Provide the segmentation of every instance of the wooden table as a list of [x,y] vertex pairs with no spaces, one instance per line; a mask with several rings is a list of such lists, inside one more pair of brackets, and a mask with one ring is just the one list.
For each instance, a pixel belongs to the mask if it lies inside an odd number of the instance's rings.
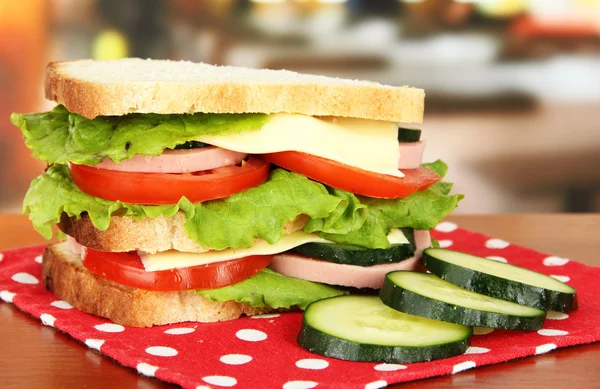
[[[176,387],[156,380],[138,375],[133,369],[125,368],[54,329],[41,325],[38,319],[32,318],[8,304],[0,302],[0,388],[132,388],[143,389]],[[600,387],[600,343],[558,350],[542,356],[527,358],[507,363],[474,369],[452,376],[446,376],[404,384],[403,388],[425,389],[436,388],[472,388],[482,389],[521,388],[566,388],[588,389]],[[462,215],[449,218],[461,226],[559,256],[566,257],[591,265],[600,266],[600,240],[597,235],[600,230],[600,214],[576,215],[561,214],[557,215]],[[25,217],[15,215],[0,215],[0,250],[10,248],[43,243],[43,239],[34,232]]]

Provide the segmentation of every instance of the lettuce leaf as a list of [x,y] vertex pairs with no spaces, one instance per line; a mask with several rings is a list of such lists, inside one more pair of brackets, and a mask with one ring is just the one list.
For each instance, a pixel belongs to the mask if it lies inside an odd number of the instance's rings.
[[[356,196],[357,200],[369,211],[366,217],[354,215],[354,223],[359,224],[358,220],[364,220],[359,228],[349,231],[321,228],[321,224],[315,221],[311,221],[303,228],[307,232],[318,232],[321,237],[337,243],[363,246],[371,248],[390,248],[390,243],[386,238],[391,228],[410,227],[416,229],[430,230],[445,217],[456,208],[457,204],[464,196],[460,194],[449,196],[452,184],[440,181],[426,190],[417,192],[407,198],[393,199],[377,199],[360,196]],[[443,178],[447,171],[447,166],[443,161],[439,160],[432,163],[424,164],[424,166],[436,172]],[[352,221],[346,221],[348,225]]]
[[254,276],[239,283],[219,289],[203,290],[195,291],[200,295],[210,300],[223,302],[232,300],[241,303],[245,303],[254,307],[263,307],[267,306],[276,309],[297,307],[303,309],[311,302],[348,293],[347,291],[322,284],[285,276],[269,269],[265,269]]
[[259,186],[234,195],[226,199],[194,205],[194,215],[187,215],[186,229],[191,239],[201,244],[218,250],[230,247],[236,248],[253,246],[255,239],[263,239],[272,245],[280,240],[284,233],[284,224],[300,215],[307,215],[312,218],[323,218],[335,210],[342,201],[340,198],[330,195],[322,184],[312,181],[301,175],[281,169],[274,169],[266,182]]
[[200,135],[259,130],[270,118],[265,114],[210,114],[206,113],[165,115],[159,114],[131,114],[124,116],[102,116],[91,120],[77,114],[71,113],[63,106],[57,106],[51,112],[24,114],[12,114],[10,119],[13,124],[21,129],[27,146],[32,150],[35,157],[51,164],[65,164],[69,162],[96,165],[106,157],[117,163],[129,159],[137,154],[152,156],[160,155],[164,150],[194,139]]
[[435,162],[422,163],[422,166],[431,170],[438,174],[441,178],[444,178],[447,173],[448,168],[447,164],[440,160],[433,161]]
[[360,202],[358,198],[352,193],[326,186],[329,193],[341,199],[338,207],[325,218],[317,219],[313,218],[308,221],[304,228],[304,232],[320,232],[338,234],[345,234],[358,229],[362,226],[368,216],[368,207]]

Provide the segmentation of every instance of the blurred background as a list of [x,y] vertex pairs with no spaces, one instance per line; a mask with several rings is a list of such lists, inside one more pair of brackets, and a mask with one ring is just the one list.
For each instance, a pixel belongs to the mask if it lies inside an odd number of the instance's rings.
[[393,85],[413,85],[427,90],[424,136],[427,140],[426,160],[443,159],[450,165],[449,180],[456,182],[455,191],[467,194],[457,212],[465,213],[532,212],[600,212],[600,0],[254,0],[0,0],[0,212],[20,212],[20,203],[31,179],[43,171],[44,165],[34,160],[24,145],[19,131],[7,120],[11,112],[45,111],[54,105],[43,99],[43,77],[45,64],[52,60],[87,58],[105,59],[129,56],[178,59],[251,67],[284,68],[298,71],[378,81]]

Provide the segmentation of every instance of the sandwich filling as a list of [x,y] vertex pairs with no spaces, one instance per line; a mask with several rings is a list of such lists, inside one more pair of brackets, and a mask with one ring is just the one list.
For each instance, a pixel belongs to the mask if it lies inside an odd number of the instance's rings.
[[277,308],[304,307],[314,300],[346,293],[348,288],[380,288],[385,272],[414,268],[422,250],[430,245],[429,231],[458,205],[462,195],[449,195],[452,185],[441,180],[448,169],[443,162],[421,163],[425,142],[412,134],[403,136],[396,123],[361,119],[307,116],[296,114],[135,114],[87,119],[60,106],[47,113],[13,114],[10,120],[22,130],[27,145],[36,157],[50,164],[47,170],[33,181],[24,201],[24,212],[29,214],[35,228],[46,238],[52,237],[52,226],[64,217],[75,218],[88,217],[95,228],[102,232],[110,228],[111,216],[124,215],[140,220],[183,215],[186,234],[192,244],[185,250],[156,250],[134,247],[128,252],[108,252],[89,247],[77,247],[88,270],[122,284],[148,290],[192,290],[212,300],[245,302],[251,305]]

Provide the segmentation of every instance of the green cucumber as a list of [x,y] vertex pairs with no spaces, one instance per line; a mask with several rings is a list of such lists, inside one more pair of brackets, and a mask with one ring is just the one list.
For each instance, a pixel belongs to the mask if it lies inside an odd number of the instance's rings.
[[421,134],[421,130],[419,129],[414,129],[399,127],[398,129],[398,133],[397,140],[400,142],[416,142],[420,141]]
[[182,144],[176,145],[174,149],[179,150],[186,149],[190,149],[201,148],[209,146],[211,146],[207,144],[199,141],[189,141]]
[[343,360],[388,363],[409,363],[435,360],[463,354],[468,347],[472,332],[472,327],[431,320],[398,312],[384,305],[378,297],[350,295],[325,299],[310,303],[304,313],[302,327],[297,339],[300,346],[316,354]]
[[576,290],[563,282],[546,275],[512,265],[480,257],[449,250],[439,249],[426,249],[424,255],[424,265],[430,272],[451,283],[466,289],[489,296],[540,309],[564,312],[569,312],[576,309],[578,304]]
[[472,326],[530,331],[541,329],[546,315],[545,311],[494,298],[466,290],[441,279],[432,274],[407,271],[395,271],[387,274],[380,292],[380,297],[383,303],[401,312],[448,322]]
[[405,244],[394,244],[388,249],[370,249],[362,247],[350,245],[329,243],[308,243],[297,247],[292,250],[307,256],[335,263],[367,267],[381,264],[396,263],[414,256],[416,248],[414,237],[414,229],[401,229],[409,243]]

